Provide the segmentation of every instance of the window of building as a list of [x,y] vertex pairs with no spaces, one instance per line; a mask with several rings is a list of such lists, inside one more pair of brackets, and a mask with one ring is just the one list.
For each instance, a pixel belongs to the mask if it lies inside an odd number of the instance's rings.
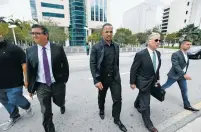
[[188,11],[186,11],[186,14],[188,14]]
[[94,11],[95,13],[94,6],[94,0],[92,0],[91,5],[91,20],[94,21],[95,20],[94,17]]
[[64,6],[63,5],[55,4],[47,3],[41,2],[41,6],[44,7],[53,8],[60,9],[64,9]]
[[46,17],[51,17],[64,18],[66,16],[64,14],[54,13],[46,12],[42,12],[42,15]]
[[100,0],[100,15],[99,18],[100,16],[99,20],[103,22],[103,0]]
[[95,15],[96,21],[99,21],[99,5],[98,0],[95,0]]
[[190,2],[188,2],[187,5],[188,7],[190,4]]
[[165,9],[164,8],[164,12],[169,11],[171,9],[169,8]]
[[104,0],[104,22],[107,22],[107,0]]
[[186,23],[186,19],[185,18],[184,23]]

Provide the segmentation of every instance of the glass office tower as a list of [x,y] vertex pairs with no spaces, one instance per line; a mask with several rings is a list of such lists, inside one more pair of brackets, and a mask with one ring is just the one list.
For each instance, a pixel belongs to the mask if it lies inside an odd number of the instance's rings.
[[86,45],[86,24],[86,7],[85,0],[69,0],[70,19],[69,34],[70,32],[69,36],[70,42],[70,46],[82,46]]

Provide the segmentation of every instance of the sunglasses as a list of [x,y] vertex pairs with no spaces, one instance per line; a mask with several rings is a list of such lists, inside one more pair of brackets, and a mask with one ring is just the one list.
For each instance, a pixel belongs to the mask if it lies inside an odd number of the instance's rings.
[[161,40],[157,39],[153,40],[156,42],[161,42]]

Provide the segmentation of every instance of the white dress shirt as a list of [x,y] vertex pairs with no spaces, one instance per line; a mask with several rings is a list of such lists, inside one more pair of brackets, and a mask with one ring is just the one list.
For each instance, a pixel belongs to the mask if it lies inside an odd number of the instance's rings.
[[[187,64],[188,60],[187,53],[186,53],[182,51],[186,62]],[[184,67],[183,71],[186,72],[187,71],[187,67],[188,66]]]
[[153,52],[155,52],[156,57],[156,71],[158,68],[159,62],[157,53],[156,53],[157,52],[152,50],[148,47],[147,47],[149,54],[151,58],[153,64]]
[[[42,83],[46,83],[44,68],[43,61],[43,47],[39,45],[37,45],[38,47],[38,71],[36,81]],[[52,70],[51,54],[50,43],[48,42],[49,43],[45,46],[47,55],[48,61],[50,72],[51,80],[53,84],[55,81]]]

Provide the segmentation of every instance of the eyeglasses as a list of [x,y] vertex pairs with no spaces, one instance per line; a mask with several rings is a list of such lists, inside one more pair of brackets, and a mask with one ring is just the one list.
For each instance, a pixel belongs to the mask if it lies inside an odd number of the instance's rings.
[[161,40],[157,39],[153,40],[156,42],[159,42],[160,44]]
[[29,34],[33,35],[37,35],[37,36],[42,34],[44,33],[36,32],[32,32]]

